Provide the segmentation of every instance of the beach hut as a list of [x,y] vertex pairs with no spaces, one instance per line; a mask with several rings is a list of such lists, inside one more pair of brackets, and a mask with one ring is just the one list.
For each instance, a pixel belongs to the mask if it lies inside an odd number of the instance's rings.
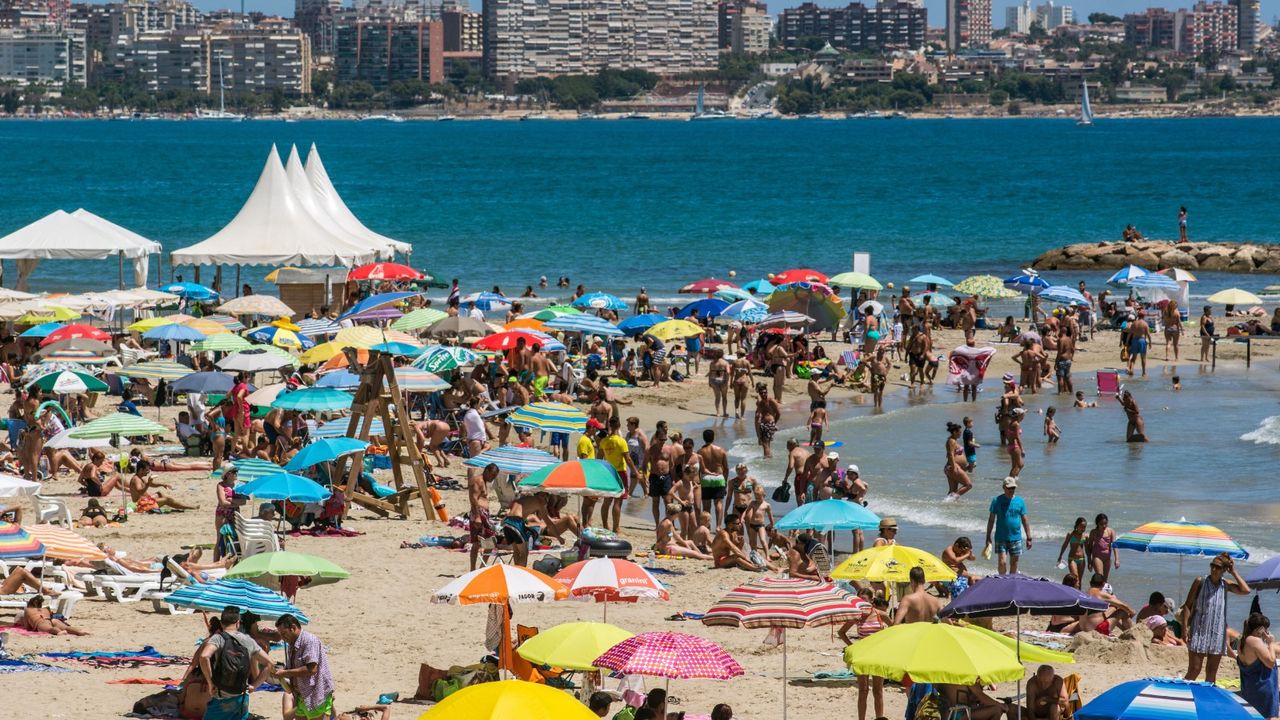
[[162,252],[161,245],[82,209],[70,213],[58,210],[0,239],[0,260],[13,259],[17,262],[18,275],[16,287],[23,292],[28,288],[30,277],[42,259],[74,260],[99,260],[115,255],[119,261],[119,287],[124,288],[124,259],[132,260],[136,285],[146,285],[150,254]]

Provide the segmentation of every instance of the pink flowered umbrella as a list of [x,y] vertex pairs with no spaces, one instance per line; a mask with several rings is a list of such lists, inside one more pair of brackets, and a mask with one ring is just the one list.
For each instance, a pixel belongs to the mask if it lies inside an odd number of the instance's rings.
[[668,631],[645,633],[631,637],[611,648],[593,662],[593,666],[627,675],[641,675],[673,679],[704,679],[727,680],[744,674],[742,667],[730,655],[717,645],[701,637]]

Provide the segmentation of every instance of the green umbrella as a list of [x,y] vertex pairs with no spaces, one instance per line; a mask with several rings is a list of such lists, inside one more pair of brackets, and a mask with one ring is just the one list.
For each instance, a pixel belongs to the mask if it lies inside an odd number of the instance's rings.
[[236,564],[226,574],[227,578],[251,579],[266,575],[277,576],[299,576],[312,578],[311,585],[327,583],[349,578],[350,573],[336,564],[324,558],[294,552],[281,551],[254,555]]
[[59,394],[76,394],[92,392],[103,393],[107,392],[108,388],[105,382],[88,374],[69,370],[44,374],[27,385],[28,389],[34,386],[44,391]]
[[446,317],[447,313],[434,308],[419,308],[399,318],[391,325],[392,329],[406,332],[426,327]]
[[828,286],[853,289],[878,290],[884,289],[882,284],[868,274],[859,272],[844,272],[828,278]]
[[164,434],[169,430],[161,425],[136,415],[118,412],[103,417],[73,429],[68,437],[75,439],[91,439],[110,438],[114,436],[133,437]]
[[555,305],[533,313],[528,313],[520,317],[536,319],[545,322],[553,319],[561,315],[570,314],[580,314],[583,312],[579,309],[568,305]]
[[238,352],[253,347],[252,343],[240,336],[230,333],[217,333],[209,336],[204,340],[193,343],[190,347],[191,352],[204,352],[208,351],[223,352]]
[[585,459],[546,466],[533,472],[520,481],[519,488],[526,492],[536,492],[540,491],[558,494],[605,497],[621,497],[624,491],[618,472],[605,460]]

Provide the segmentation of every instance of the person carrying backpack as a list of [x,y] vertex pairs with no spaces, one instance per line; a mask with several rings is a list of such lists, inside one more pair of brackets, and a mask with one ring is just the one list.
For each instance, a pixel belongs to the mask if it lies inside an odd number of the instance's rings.
[[274,665],[269,657],[251,637],[239,631],[241,616],[239,608],[227,607],[221,613],[222,631],[210,637],[202,646],[198,655],[199,668],[210,685],[212,695],[204,715],[204,720],[247,720],[249,716],[249,693],[271,674]]

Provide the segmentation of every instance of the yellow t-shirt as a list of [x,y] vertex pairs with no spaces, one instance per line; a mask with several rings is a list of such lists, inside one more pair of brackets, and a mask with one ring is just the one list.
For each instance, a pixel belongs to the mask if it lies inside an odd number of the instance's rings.
[[626,460],[628,452],[627,441],[617,434],[611,434],[599,442],[599,446],[604,457],[620,474],[625,473],[627,469]]
[[596,448],[588,434],[583,434],[578,441],[577,450],[577,457],[580,459],[594,459],[596,456]]

